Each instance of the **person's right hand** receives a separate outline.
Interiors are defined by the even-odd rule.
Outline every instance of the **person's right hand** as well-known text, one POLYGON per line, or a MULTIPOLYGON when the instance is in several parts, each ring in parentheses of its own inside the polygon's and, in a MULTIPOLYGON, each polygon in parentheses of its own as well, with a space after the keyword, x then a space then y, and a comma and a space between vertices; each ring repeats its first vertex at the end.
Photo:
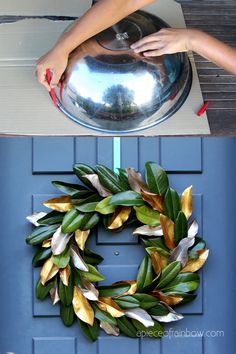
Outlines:
POLYGON ((36 75, 38 79, 39 83, 40 83, 50 92, 51 88, 57 86, 60 80, 60 79, 66 68, 68 63, 68 54, 64 53, 61 49, 54 48, 40 58, 37 63, 36 68, 36 75), (47 81, 46 76, 46 70, 49 68, 52 73, 52 79, 50 85, 47 81))

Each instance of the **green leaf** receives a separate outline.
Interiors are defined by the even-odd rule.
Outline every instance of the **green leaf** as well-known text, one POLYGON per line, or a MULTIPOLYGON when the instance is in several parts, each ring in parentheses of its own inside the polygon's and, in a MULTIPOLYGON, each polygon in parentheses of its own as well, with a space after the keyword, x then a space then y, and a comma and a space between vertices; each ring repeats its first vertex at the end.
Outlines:
POLYGON ((102 200, 102 197, 97 194, 94 194, 84 199, 72 199, 72 203, 75 207, 75 208, 81 212, 87 213, 94 212, 98 203, 102 200))
POLYGON ((155 304, 157 305, 153 307, 148 311, 150 315, 157 316, 163 316, 168 315, 169 311, 170 312, 167 307, 160 303, 157 303, 159 304, 155 304))
POLYGON ((188 303, 194 300, 197 296, 196 294, 191 294, 179 291, 169 291, 165 292, 165 295, 172 295, 176 296, 177 295, 182 297, 183 299, 180 304, 181 305, 188 303))
POLYGON ((93 169, 89 166, 85 164, 75 164, 73 168, 74 172, 79 179, 87 186, 94 190, 94 188, 92 184, 84 175, 90 174, 94 174, 95 173, 94 169, 93 169))
POLYGON ((40 266, 42 264, 42 260, 43 261, 50 257, 52 253, 51 248, 45 248, 37 250, 32 260, 32 265, 35 267, 40 266))
POLYGON ((60 190, 63 193, 70 196, 80 198, 88 197, 91 193, 87 188, 77 184, 73 184, 64 182, 56 181, 52 181, 53 186, 60 190))
POLYGON ((93 326, 91 326, 88 324, 84 322, 79 319, 77 319, 81 330, 86 337, 91 341, 93 342, 96 341, 97 338, 99 333, 99 327, 98 322, 95 318, 93 326))
POLYGON ((127 171, 123 169, 119 168, 118 167, 119 174, 119 178, 122 183, 125 188, 126 186, 126 190, 129 190, 130 188, 129 184, 127 171))
POLYGON ((189 292, 193 291, 197 289, 199 284, 199 275, 195 273, 191 273, 187 272, 185 273, 181 273, 175 277, 175 279, 167 284, 164 288, 163 286, 162 289, 164 292, 170 291, 175 292, 189 292))
POLYGON ((164 197, 164 214, 174 221, 175 221, 181 209, 180 203, 180 199, 178 193, 174 190, 170 188, 169 187, 164 197))
POLYGON ((83 257, 84 261, 88 264, 95 265, 100 264, 104 259, 100 255, 95 253, 90 250, 91 249, 86 248, 83 253, 83 257))
POLYGON ((126 186, 124 185, 123 181, 119 179, 119 176, 110 169, 102 165, 97 165, 96 167, 96 171, 99 177, 99 179, 101 183, 106 189, 112 193, 118 193, 123 191, 126 190, 126 186))
POLYGON ((165 257, 169 257, 170 255, 170 251, 165 245, 164 241, 162 237, 149 237, 147 238, 141 237, 141 239, 145 246, 147 247, 146 250, 149 254, 152 251, 158 251, 160 254, 161 255, 165 257))
POLYGON ((168 252, 162 249, 163 248, 155 247, 149 247, 145 248, 145 249, 150 256, 151 256, 152 253, 156 251, 163 257, 165 258, 169 258, 170 254, 170 252, 168 252))
POLYGON ((60 299, 62 304, 66 306, 68 306, 72 304, 74 289, 74 285, 72 272, 69 278, 69 281, 68 286, 65 286, 61 280, 60 280, 59 284, 59 288, 58 290, 60 299))
POLYGON ((159 226, 160 224, 160 215, 158 212, 147 206, 143 206, 139 207, 134 207, 134 208, 136 212, 136 216, 139 221, 146 225, 153 226, 151 227, 159 226))
POLYGON ((139 301, 140 305, 140 307, 146 310, 151 308, 155 306, 159 301, 158 299, 150 295, 146 294, 138 293, 136 293, 132 296, 139 301))
POLYGON ((108 312, 102 310, 97 306, 95 302, 91 302, 91 305, 94 311, 95 317, 96 318, 101 321, 104 321, 110 323, 112 325, 116 325, 117 323, 116 319, 111 316, 108 312))
POLYGON ((99 212, 101 214, 106 215, 114 213, 116 206, 112 205, 109 204, 112 197, 110 196, 106 198, 105 198, 100 202, 96 205, 95 211, 99 212))
POLYGON ((149 188, 151 192, 164 196, 169 186, 169 183, 168 178, 166 173, 160 166, 153 162, 148 162, 145 164, 146 174, 146 180, 149 188))
POLYGON ((62 232, 66 234, 66 233, 70 233, 75 231, 80 228, 80 226, 84 216, 84 214, 80 212, 75 209, 70 209, 66 214, 64 217, 62 224, 62 232))
POLYGON ((40 225, 52 225, 61 223, 65 214, 57 211, 52 211, 48 213, 43 217, 41 218, 37 221, 40 225))
POLYGON ((118 318, 117 319, 117 324, 122 333, 126 334, 128 337, 137 338, 137 331, 135 327, 131 321, 127 317, 123 316, 118 318))
POLYGON ((70 250, 68 246, 60 255, 53 255, 52 258, 53 263, 60 268, 65 268, 68 264, 70 260, 70 250))
POLYGON ((136 192, 132 191, 126 191, 117 194, 111 197, 109 204, 113 206, 113 205, 120 206, 141 206, 145 205, 145 203, 142 198, 140 194, 136 192))
POLYGON ((188 223, 187 219, 185 215, 182 211, 180 211, 175 221, 174 230, 174 237, 175 243, 177 246, 179 242, 184 238, 188 236, 188 223))
POLYGON ((26 239, 26 243, 31 245, 34 246, 40 244, 45 240, 46 240, 52 236, 58 228, 60 225, 56 224, 58 225, 42 226, 38 227, 33 231, 31 235, 29 235, 26 239))
POLYGON ((98 223, 100 221, 100 217, 98 213, 86 213, 83 218, 80 225, 80 229, 84 231, 93 229, 98 223))
POLYGON ((127 295, 128 296, 123 296, 119 298, 113 299, 113 301, 117 303, 118 306, 125 310, 128 309, 136 308, 140 307, 140 302, 135 297, 127 295))
POLYGON ((97 287, 97 289, 99 292, 99 297, 114 297, 119 296, 123 294, 130 289, 130 284, 120 284, 122 285, 101 286, 97 287))
POLYGON ((40 300, 44 300, 49 293, 52 288, 54 287, 55 283, 55 281, 48 282, 45 286, 41 284, 40 277, 39 279, 36 286, 36 298, 40 300))
POLYGON ((158 289, 162 289, 172 281, 179 273, 181 269, 181 263, 177 261, 175 261, 166 266, 162 271, 157 288, 158 289))
POLYGON ((92 282, 98 282, 106 279, 105 278, 105 277, 100 274, 95 267, 89 264, 87 264, 87 266, 89 270, 88 272, 83 272, 85 271, 78 270, 79 274, 84 278, 87 279, 92 282))
POLYGON ((137 280, 137 291, 141 291, 146 287, 151 284, 153 280, 152 263, 151 259, 149 256, 145 256, 138 269, 137 280))
POLYGON ((72 325, 74 321, 74 310, 72 305, 66 306, 61 303, 60 306, 60 315, 63 322, 65 326, 69 327, 72 326, 72 325))
POLYGON ((131 321, 138 331, 142 333, 143 336, 151 338, 158 338, 163 336, 164 334, 164 329, 162 325, 159 322, 155 321, 154 322, 154 326, 149 327, 147 328, 141 323, 137 320, 133 319, 131 321))

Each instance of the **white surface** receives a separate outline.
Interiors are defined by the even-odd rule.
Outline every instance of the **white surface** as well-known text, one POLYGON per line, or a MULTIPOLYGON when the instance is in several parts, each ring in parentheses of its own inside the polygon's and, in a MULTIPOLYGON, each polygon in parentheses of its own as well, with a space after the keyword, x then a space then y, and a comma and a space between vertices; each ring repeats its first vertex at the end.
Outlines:
MULTIPOLYGON (((54 107, 48 94, 37 82, 34 73, 34 67, 36 59, 48 50, 63 31, 68 26, 69 22, 57 22, 46 20, 33 19, 35 20, 24 20, 11 24, 0 25, 0 45, 1 49, 0 56, 0 135, 7 135, 77 136, 100 135, 109 136, 109 134, 103 134, 83 127, 69 119, 54 107)), ((189 96, 186 102, 176 114, 162 123, 151 128, 130 135, 145 136, 174 135, 202 135, 210 133, 206 113, 200 118, 196 116, 196 113, 203 103, 203 100, 197 75, 194 63, 193 64, 193 85, 189 96)), ((172 0, 160 0, 156 3, 148 6, 146 9, 162 18, 173 27, 184 27, 184 19, 181 7, 172 0)))

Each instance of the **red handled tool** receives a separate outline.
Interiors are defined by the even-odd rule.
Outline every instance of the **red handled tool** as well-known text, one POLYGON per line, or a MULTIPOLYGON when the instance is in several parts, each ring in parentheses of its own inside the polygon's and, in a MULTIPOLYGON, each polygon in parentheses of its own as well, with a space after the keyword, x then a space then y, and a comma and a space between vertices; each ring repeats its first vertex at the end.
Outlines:
MULTIPOLYGON (((50 94, 52 99, 55 106, 57 106, 57 100, 55 90, 54 88, 51 88, 50 94)), ((49 85, 50 83, 52 78, 51 75, 50 69, 47 69, 46 72, 46 78, 49 85)))
POLYGON ((205 112, 209 105, 209 103, 207 100, 197 113, 197 117, 198 115, 199 117, 203 115, 204 111, 205 112))

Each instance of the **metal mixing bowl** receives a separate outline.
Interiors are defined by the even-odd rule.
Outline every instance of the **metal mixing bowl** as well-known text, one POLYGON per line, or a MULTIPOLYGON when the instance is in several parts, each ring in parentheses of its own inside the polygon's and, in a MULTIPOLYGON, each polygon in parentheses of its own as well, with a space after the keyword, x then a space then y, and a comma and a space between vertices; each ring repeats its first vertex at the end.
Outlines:
POLYGON ((137 11, 114 26, 102 32, 84 43, 73 51, 70 56, 68 66, 62 78, 61 89, 56 88, 59 109, 73 120, 84 126, 100 131, 112 133, 127 133, 137 131, 157 124, 171 116, 179 109, 187 97, 191 87, 192 79, 192 72, 190 63, 187 55, 182 53, 151 58, 146 58, 130 49, 130 45, 143 37, 159 30, 169 26, 159 18, 143 11, 137 11))

